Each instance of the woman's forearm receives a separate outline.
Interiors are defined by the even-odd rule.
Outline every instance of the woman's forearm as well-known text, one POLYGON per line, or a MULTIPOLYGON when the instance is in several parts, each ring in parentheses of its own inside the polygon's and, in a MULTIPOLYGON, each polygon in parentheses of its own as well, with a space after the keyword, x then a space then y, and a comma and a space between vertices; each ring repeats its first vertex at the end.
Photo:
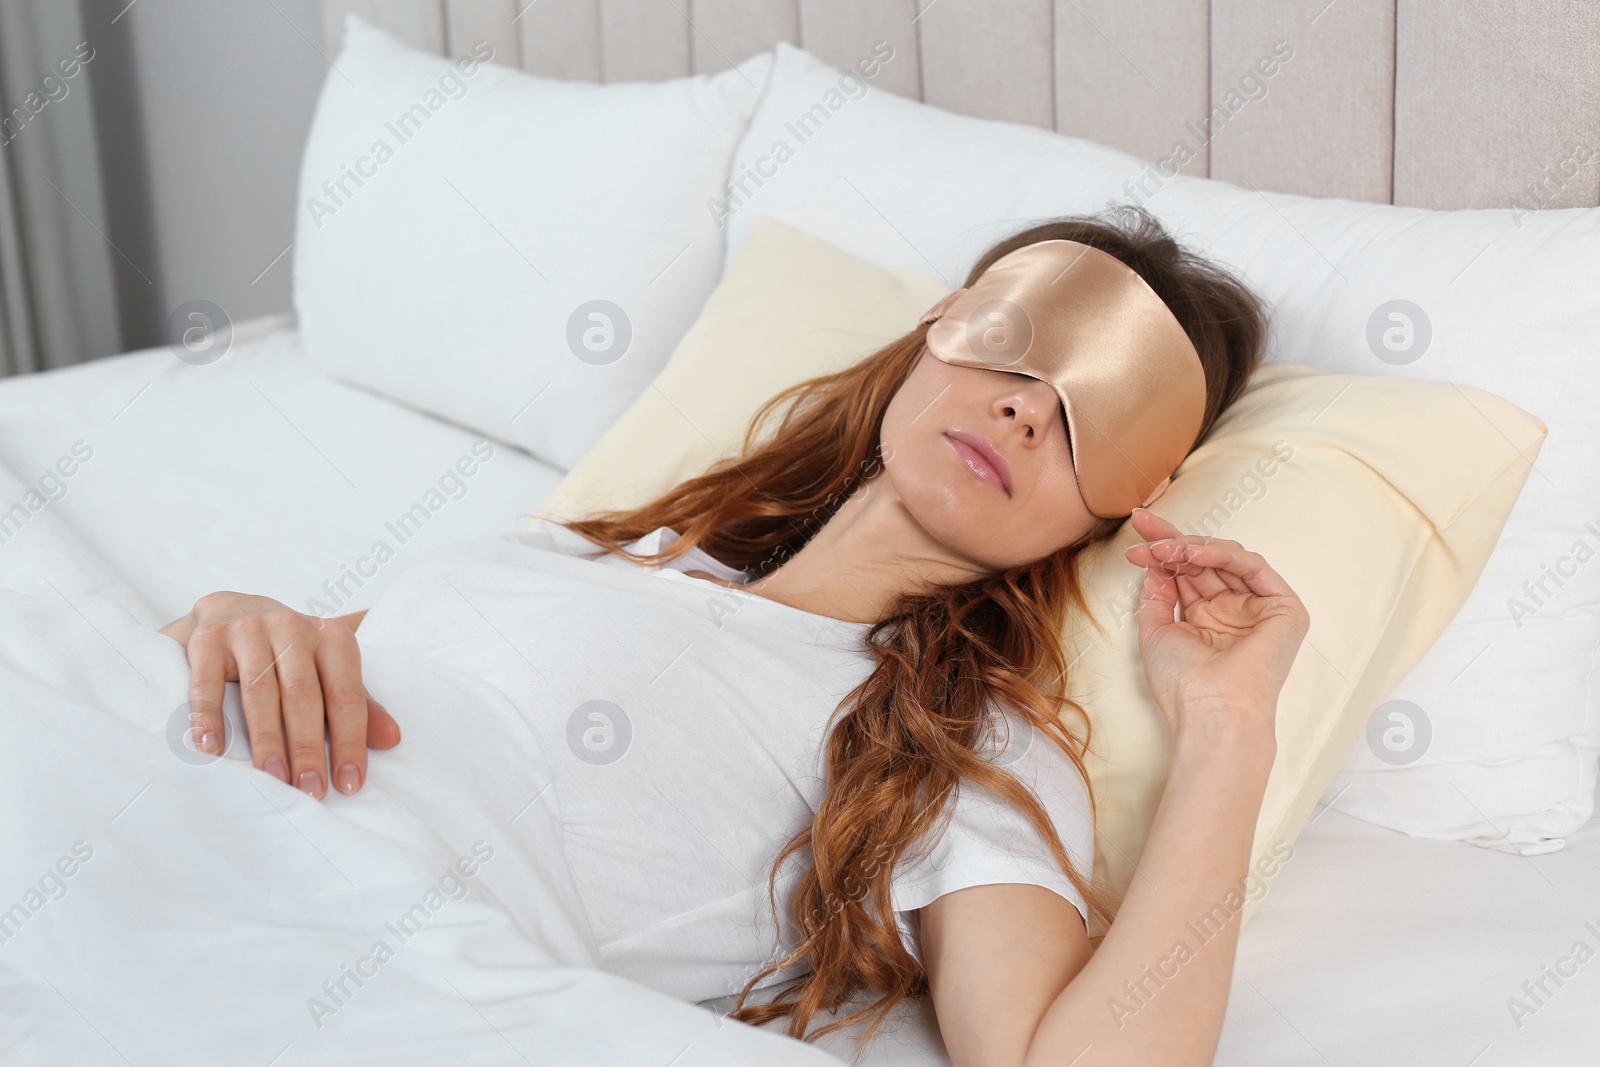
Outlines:
POLYGON ((1094 956, 1048 1008, 1029 1049, 1027 1064, 1064 1064, 1088 1049, 1081 1064, 1206 1065, 1213 1061, 1229 992, 1254 830, 1276 747, 1271 738, 1225 730, 1226 736, 1176 738, 1166 788, 1132 882, 1118 914, 1094 956))

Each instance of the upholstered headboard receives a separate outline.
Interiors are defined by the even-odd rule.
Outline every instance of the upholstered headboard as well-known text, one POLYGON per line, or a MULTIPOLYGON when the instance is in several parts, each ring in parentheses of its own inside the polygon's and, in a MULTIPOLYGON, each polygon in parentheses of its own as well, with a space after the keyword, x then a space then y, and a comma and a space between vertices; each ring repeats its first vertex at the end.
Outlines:
POLYGON ((446 54, 464 54, 480 39, 493 45, 497 60, 548 76, 605 81, 657 79, 721 70, 784 39, 844 68, 882 39, 894 46, 897 58, 874 84, 952 111, 1043 126, 1094 140, 1179 170, 1267 190, 1436 208, 1593 206, 1600 203, 1600 0, 1036 0, 322 0, 329 56, 336 54, 345 12, 353 11, 415 46, 446 54))

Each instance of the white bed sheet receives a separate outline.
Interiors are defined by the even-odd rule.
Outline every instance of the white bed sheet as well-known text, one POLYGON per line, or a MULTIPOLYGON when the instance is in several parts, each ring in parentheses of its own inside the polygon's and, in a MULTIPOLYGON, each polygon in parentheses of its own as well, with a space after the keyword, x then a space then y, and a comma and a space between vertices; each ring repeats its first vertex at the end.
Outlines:
MULTIPOLYGON (((242 326, 230 355, 211 367, 190 367, 160 348, 51 373, 0 381, 0 459, 26 481, 37 478, 82 438, 95 448, 32 534, 71 528, 146 599, 149 619, 175 618, 205 591, 229 587, 274 596, 300 609, 383 538, 398 552, 336 608, 357 611, 412 560, 447 541, 506 528, 544 501, 562 473, 504 445, 403 545, 384 525, 423 497, 478 438, 475 434, 318 374, 307 365, 291 322, 279 317, 242 326)), ((1307 1065, 1600 1065, 1600 955, 1535 1000, 1524 989, 1581 942, 1600 954, 1600 822, 1592 821, 1561 852, 1528 858, 1402 835, 1340 814, 1336 802, 1316 815, 1243 938, 1218 1064, 1228 1067, 1307 1065), (1534 1009, 1514 1018, 1511 997, 1534 1009)), ((908 1005, 873 1043, 864 1062, 881 1066, 947 1063, 927 1005, 908 1005)), ((849 1059, 849 1034, 839 1034, 822 1045, 849 1059)), ((27 529, 11 547, 26 551, 27 529)))
POLYGON ((1565 850, 1526 858, 1458 842, 1417 838, 1342 815, 1335 804, 1316 815, 1296 845, 1296 854, 1243 934, 1218 1064, 1232 1067, 1345 1064, 1563 1067, 1600 1064, 1600 956, 1590 960, 1537 1004, 1522 989, 1581 941, 1600 954, 1600 821, 1592 820, 1571 837, 1565 850), (1515 996, 1537 1010, 1514 1017, 1508 1003, 1515 996))
MULTIPOLYGON (((1335 806, 1320 809, 1295 845, 1295 853, 1242 935, 1216 1067, 1593 1067, 1600 1062, 1600 820, 1591 820, 1557 853, 1524 858, 1457 842, 1416 838, 1341 814, 1335 806), (1558 985, 1544 975, 1582 941, 1595 956, 1563 967, 1574 974, 1558 985), (1550 995, 1533 1000, 1522 985, 1543 979, 1550 995), (1512 1014, 1512 997, 1532 1009, 1512 1014)), ((871 1067, 949 1065, 927 1004, 898 1010, 860 1062, 871 1067)), ((854 1030, 827 1036, 819 1045, 846 1060, 851 1057, 854 1030)))

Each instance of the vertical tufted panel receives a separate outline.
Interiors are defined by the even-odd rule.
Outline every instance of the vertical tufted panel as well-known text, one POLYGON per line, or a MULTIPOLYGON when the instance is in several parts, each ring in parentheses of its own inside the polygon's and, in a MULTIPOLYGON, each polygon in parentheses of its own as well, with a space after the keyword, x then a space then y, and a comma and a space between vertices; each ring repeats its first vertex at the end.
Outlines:
POLYGON ((1169 177, 1179 172, 1202 176, 1207 174, 1208 147, 1190 128, 1190 124, 1198 125, 1207 112, 1210 62, 1209 0, 1055 0, 1055 121, 1058 132, 1093 140, 1167 166, 1163 172, 1169 177))
POLYGON ((516 23, 519 6, 528 0, 444 0, 444 9, 447 54, 458 57, 468 56, 480 40, 493 48, 494 62, 513 67, 522 67, 521 43, 516 23))
POLYGON ((1492 207, 1551 208, 1600 205, 1600 0, 1307 0, 322 0, 326 55, 335 57, 348 11, 427 51, 460 56, 487 39, 501 61, 546 76, 603 81, 652 80, 720 70, 786 39, 845 71, 885 40, 895 49, 873 86, 966 114, 1042 126, 1107 144, 1152 161, 1151 186, 1175 169, 1269 190, 1439 208, 1492 207))
POLYGON ((1212 8, 1211 106, 1213 127, 1210 177, 1274 191, 1389 202, 1393 156, 1394 0, 1214 0, 1212 8))
POLYGON ((602 80, 608 82, 639 80, 663 80, 691 74, 691 28, 687 11, 687 0, 600 0, 602 80))
POLYGON ((1554 208, 1600 204, 1600 4, 1590 0, 1547 0, 1533 9, 1518 0, 1472 0, 1471 4, 1438 0, 1399 0, 1394 203, 1433 208, 1493 207, 1554 208))
POLYGON ((1054 128, 1053 0, 1009 0, 1005 4, 974 0, 919 0, 922 6, 916 20, 920 35, 924 101, 947 110, 978 116, 1054 128))
MULTIPOLYGON (((692 60, 694 73, 708 73, 724 70, 756 54, 771 50, 779 40, 799 44, 797 0, 693 0, 689 10, 692 23, 692 60)), ((672 0, 679 5, 689 4, 689 0, 672 0)))
MULTIPOLYGON (((523 69, 542 76, 599 82, 603 76, 600 39, 600 0, 515 0, 518 6, 515 22, 519 36, 523 69)), ((469 0, 453 0, 458 3, 469 0)))
POLYGON ((921 70, 917 26, 913 21, 919 9, 917 0, 799 0, 800 45, 839 70, 850 70, 860 59, 870 55, 876 42, 883 41, 893 48, 893 55, 873 81, 874 87, 915 99, 921 99, 921 70))

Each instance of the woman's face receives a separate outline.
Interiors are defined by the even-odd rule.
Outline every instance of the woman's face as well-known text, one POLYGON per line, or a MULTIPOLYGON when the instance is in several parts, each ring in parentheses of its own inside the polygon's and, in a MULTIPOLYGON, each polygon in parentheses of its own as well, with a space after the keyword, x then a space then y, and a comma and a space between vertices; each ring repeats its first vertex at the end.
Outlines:
POLYGON ((936 541, 985 570, 1000 571, 1045 557, 1084 535, 1100 521, 1087 510, 1077 483, 1060 399, 1051 384, 1020 373, 950 365, 924 350, 885 412, 880 432, 886 462, 884 473, 913 517, 936 541))

